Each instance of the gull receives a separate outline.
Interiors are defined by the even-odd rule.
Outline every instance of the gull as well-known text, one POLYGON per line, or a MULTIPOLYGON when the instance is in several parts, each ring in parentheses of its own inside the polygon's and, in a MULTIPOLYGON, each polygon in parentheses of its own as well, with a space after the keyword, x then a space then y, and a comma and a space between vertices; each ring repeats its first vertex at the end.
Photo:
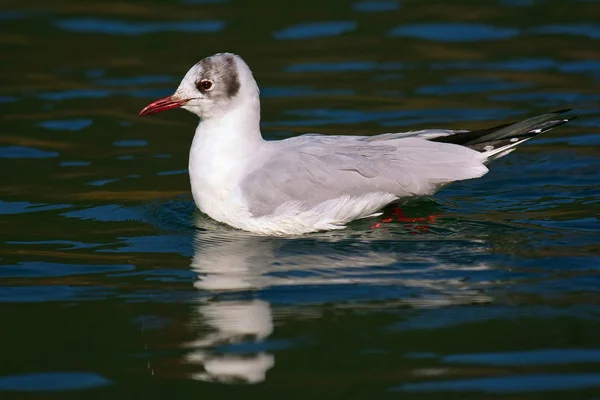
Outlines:
POLYGON ((351 221, 380 215, 384 207, 405 198, 431 195, 443 186, 451 182, 481 177, 489 171, 486 164, 511 152, 522 143, 576 117, 562 115, 571 110, 560 110, 517 122, 474 131, 437 129, 420 130, 401 133, 387 133, 371 136, 306 134, 282 140, 264 140, 261 133, 259 88, 249 67, 240 56, 230 53, 219 53, 201 60, 188 71, 173 95, 153 102, 144 108, 139 115, 144 116, 180 107, 201 117, 190 148, 189 169, 192 196, 198 208, 213 219, 239 229, 265 235, 295 235, 327 230, 342 229, 351 221))

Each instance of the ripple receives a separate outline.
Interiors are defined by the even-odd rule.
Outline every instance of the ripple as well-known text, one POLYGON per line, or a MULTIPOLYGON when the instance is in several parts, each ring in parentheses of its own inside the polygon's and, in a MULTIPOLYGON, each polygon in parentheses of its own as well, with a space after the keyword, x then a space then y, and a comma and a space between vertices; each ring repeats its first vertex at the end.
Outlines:
POLYGON ((519 31, 514 28, 503 28, 480 24, 442 23, 431 23, 425 24, 403 25, 393 29, 388 34, 393 37, 408 37, 431 40, 450 42, 459 42, 489 40, 495 40, 508 39, 518 35, 519 31))
POLYGON ((109 205, 98 206, 87 208, 81 210, 71 211, 61 214, 63 217, 76 218, 84 220, 109 221, 117 222, 122 221, 135 221, 140 219, 139 213, 133 208, 120 205, 111 204, 109 205))
POLYGON ((123 265, 86 265, 64 264, 45 262, 24 262, 14 265, 0 265, 0 277, 5 278, 14 278, 51 277, 62 277, 89 274, 108 273, 135 270, 134 266, 129 264, 123 265))
POLYGON ((0 391, 19 392, 64 391, 79 390, 110 385, 111 381, 97 374, 89 372, 67 372, 55 371, 57 372, 34 373, 14 375, 0 376, 0 391))
POLYGON ((158 176, 169 176, 174 175, 187 174, 188 172, 188 170, 187 169, 184 169, 180 170, 162 171, 155 174, 158 176))
POLYGON ((404 63, 390 62, 385 63, 368 61, 343 61, 341 62, 326 62, 308 63, 294 64, 285 68, 285 71, 293 73, 303 72, 356 72, 375 71, 379 70, 386 71, 393 71, 403 69, 404 63))
POLYGON ((58 248, 61 250, 68 250, 77 249, 92 248, 102 246, 102 243, 91 243, 79 242, 67 240, 48 240, 46 241, 7 241, 6 244, 25 245, 66 245, 69 247, 64 247, 58 248))
POLYGON ((8 10, 4 11, 0 11, 0 20, 9 20, 22 19, 26 17, 27 15, 28 14, 23 11, 19 10, 8 10))
POLYGON ((226 25, 223 21, 215 20, 193 21, 159 22, 137 22, 121 20, 86 18, 77 18, 73 19, 65 19, 56 21, 55 24, 61 29, 72 32, 109 34, 114 35, 129 35, 133 36, 163 32, 177 32, 200 33, 205 32, 209 33, 222 31, 226 25))
POLYGON ((286 114, 300 117, 300 120, 286 121, 277 121, 272 124, 281 126, 314 125, 345 124, 373 122, 378 122, 382 126, 405 126, 423 122, 436 123, 466 121, 485 121, 506 118, 510 116, 522 115, 523 111, 499 109, 437 109, 374 111, 366 111, 331 109, 316 109, 288 110, 286 114))
POLYGON ((163 89, 160 88, 156 89, 132 89, 122 93, 136 98, 148 98, 153 99, 162 98, 173 93, 172 89, 163 89))
POLYGON ((452 62, 432 63, 431 68, 435 70, 440 69, 444 70, 448 69, 489 70, 514 71, 521 71, 525 72, 530 71, 536 71, 557 68, 557 61, 547 58, 518 58, 516 59, 512 59, 499 61, 489 62, 464 61, 452 62))
POLYGON ((405 384, 393 390, 409 392, 450 391, 460 391, 494 393, 508 393, 541 392, 565 390, 572 390, 596 387, 600 387, 600 374, 588 373, 566 373, 564 374, 552 374, 518 375, 469 379, 463 379, 405 384))
POLYGON ((147 76, 138 76, 123 78, 111 78, 99 79, 94 82, 100 85, 115 86, 140 85, 162 84, 178 82, 177 78, 171 76, 153 75, 147 76))
POLYGON ((0 103, 6 103, 15 102, 19 100, 18 98, 11 96, 0 96, 0 103))
POLYGON ((489 99, 495 101, 508 101, 512 102, 516 101, 535 102, 539 105, 543 105, 554 106, 562 104, 571 104, 575 102, 595 102, 600 100, 600 94, 584 94, 569 92, 556 92, 552 93, 546 92, 526 92, 524 93, 495 94, 488 96, 489 99))
POLYGON ((103 98, 110 97, 113 93, 107 90, 89 89, 78 89, 74 90, 70 90, 55 92, 42 93, 38 94, 38 98, 46 100, 65 100, 85 98, 103 98))
POLYGON ((538 27, 531 29, 531 32, 544 34, 567 35, 571 35, 586 36, 592 39, 600 39, 600 25, 586 24, 564 24, 562 25, 551 25, 538 27))
POLYGON ((231 0, 182 0, 183 3, 190 4, 198 5, 199 4, 221 4, 229 2, 231 0))
POLYGON ((90 182, 86 183, 87 185, 96 186, 104 186, 104 185, 118 181, 120 179, 105 179, 101 180, 97 180, 90 182))
POLYGON ((600 363, 600 349, 546 349, 542 350, 524 351, 515 352, 493 353, 459 354, 446 356, 441 359, 445 363, 450 363, 469 364, 499 366, 547 365, 567 364, 578 363, 600 363))
POLYGON ((456 94, 463 94, 487 92, 506 90, 515 90, 525 88, 531 86, 531 83, 517 82, 508 82, 498 78, 455 78, 449 78, 446 85, 430 86, 423 86, 416 89, 416 93, 422 95, 437 95, 441 94, 445 95, 456 94))
POLYGON ((531 6, 535 4, 535 0, 499 0, 499 4, 509 7, 527 7, 531 6))
MULTIPOLYGON (((559 138, 565 141, 570 145, 579 146, 600 146, 600 132, 595 134, 589 134, 577 136, 571 136, 564 138, 559 138)), ((593 126, 599 126, 596 120, 596 124, 593 126)))
POLYGON ((190 242, 190 235, 167 235, 145 236, 130 237, 120 238, 122 246, 117 248, 97 250, 98 252, 107 253, 173 253, 180 254, 187 257, 193 254, 192 244, 190 242))
POLYGON ((60 153, 56 152, 46 151, 35 148, 23 146, 0 146, 0 158, 18 159, 39 158, 49 158, 58 157, 60 153))
POLYGON ((91 165, 91 162, 87 161, 64 161, 59 164, 62 167, 82 167, 91 165))
POLYGON ((346 96, 355 94, 355 91, 351 89, 332 89, 320 90, 309 87, 268 87, 261 89, 261 97, 268 98, 281 98, 302 97, 325 96, 346 96))
POLYGON ((600 60, 578 60, 576 61, 565 62, 558 64, 558 68, 561 72, 570 73, 582 73, 591 72, 598 73, 600 70, 600 60))
POLYGON ((282 340, 284 339, 276 340, 273 339, 269 340, 265 340, 257 342, 249 341, 234 343, 228 343, 214 347, 214 351, 219 352, 233 354, 249 354, 268 351, 290 349, 297 345, 293 340, 282 340))
POLYGON ((353 21, 326 21, 322 22, 317 22, 295 25, 276 32, 272 35, 277 39, 282 40, 287 40, 308 39, 326 37, 337 36, 341 34, 355 30, 357 26, 357 23, 353 21))
POLYGON ((183 282, 188 283, 196 277, 193 271, 177 269, 171 269, 137 270, 133 272, 120 272, 109 275, 109 276, 114 278, 137 277, 142 277, 144 281, 169 282, 183 282))
POLYGON ((153 315, 140 315, 132 321, 140 326, 145 330, 161 330, 169 325, 173 321, 153 315))
POLYGON ((113 145, 117 147, 143 147, 148 145, 148 142, 145 140, 121 140, 113 142, 113 145))
POLYGON ((86 70, 85 72, 85 76, 89 78, 95 78, 93 79, 99 78, 105 75, 106 74, 106 70, 102 69, 93 69, 89 70, 86 70))
MULTIPOLYGON (((548 318, 569 315, 570 311, 554 310, 542 307, 537 307, 527 308, 522 306, 517 310, 510 307, 496 306, 492 307, 488 306, 476 306, 470 305, 464 307, 452 309, 444 308, 432 308, 415 315, 412 317, 392 324, 386 329, 393 331, 432 330, 446 328, 456 328, 493 320, 514 320, 532 315, 542 318, 544 317, 548 318)), ((530 279, 535 277, 535 274, 510 274, 501 271, 500 275, 492 279, 506 283, 509 279, 530 279)))
POLYGON ((489 62, 463 61, 456 61, 436 63, 430 64, 430 68, 434 70, 450 70, 448 69, 479 71, 483 70, 494 71, 521 71, 519 72, 548 71, 557 70, 564 73, 573 74, 590 74, 600 79, 600 60, 582 60, 561 62, 546 58, 519 58, 515 59, 489 62))
POLYGON ((397 10, 400 6, 399 1, 391 0, 376 0, 372 1, 359 1, 352 4, 352 8, 356 11, 361 12, 378 12, 393 11, 397 10))
POLYGON ((70 120, 61 120, 43 121, 37 125, 49 130, 70 131, 78 131, 83 129, 92 125, 93 121, 90 119, 74 119, 70 120))
POLYGON ((0 287, 0 303, 35 303, 53 301, 60 301, 91 300, 104 299, 114 294, 114 290, 101 287, 87 286, 83 287, 79 286, 55 285, 42 286, 38 285, 30 286, 4 286, 0 287))
POLYGON ((16 214, 46 211, 63 209, 71 207, 71 205, 65 204, 35 204, 27 202, 11 202, 0 200, 0 215, 5 214, 16 214))

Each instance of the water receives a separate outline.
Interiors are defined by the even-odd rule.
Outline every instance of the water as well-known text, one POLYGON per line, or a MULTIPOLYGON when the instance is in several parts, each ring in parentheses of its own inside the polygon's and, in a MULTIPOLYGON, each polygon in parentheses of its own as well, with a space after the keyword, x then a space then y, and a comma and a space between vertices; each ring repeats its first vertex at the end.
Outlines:
POLYGON ((30 398, 47 394, 62 398, 312 398, 582 398, 600 396, 600 224, 600 128, 600 52, 600 4, 596 1, 306 1, 296 4, 274 1, 196 0, 140 2, 8 1, 0 6, 1 107, 0 160, 0 355, 0 398, 30 398), (193 209, 186 169, 188 150, 196 118, 180 110, 138 120, 137 112, 149 102, 172 92, 187 69, 202 57, 221 51, 237 51, 250 64, 263 91, 263 130, 270 140, 307 132, 370 134, 433 127, 474 129, 567 107, 575 107, 581 118, 520 147, 518 151, 492 165, 492 171, 481 179, 453 184, 434 197, 403 204, 404 219, 372 227, 376 221, 355 221, 345 231, 292 238, 257 237, 217 224, 193 209))

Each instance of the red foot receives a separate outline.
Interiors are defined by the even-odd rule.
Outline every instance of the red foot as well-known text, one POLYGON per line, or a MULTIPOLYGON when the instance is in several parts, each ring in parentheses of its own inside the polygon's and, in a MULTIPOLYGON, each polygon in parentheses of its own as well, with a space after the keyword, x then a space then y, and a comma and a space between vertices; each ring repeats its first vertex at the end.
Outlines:
POLYGON ((399 222, 406 223, 405 227, 411 229, 411 234, 424 233, 428 232, 430 228, 424 225, 414 225, 414 223, 419 222, 423 222, 432 224, 436 222, 438 217, 437 215, 430 215, 426 217, 421 217, 411 218, 407 217, 401 208, 396 206, 392 211, 393 217, 385 217, 382 221, 375 224, 371 226, 372 229, 376 229, 381 227, 382 223, 389 223, 395 220, 399 222))
POLYGON ((397 218, 397 221, 404 222, 412 222, 410 223, 419 222, 426 222, 435 223, 437 219, 437 215, 432 215, 425 217, 421 217, 411 218, 403 217, 397 218))

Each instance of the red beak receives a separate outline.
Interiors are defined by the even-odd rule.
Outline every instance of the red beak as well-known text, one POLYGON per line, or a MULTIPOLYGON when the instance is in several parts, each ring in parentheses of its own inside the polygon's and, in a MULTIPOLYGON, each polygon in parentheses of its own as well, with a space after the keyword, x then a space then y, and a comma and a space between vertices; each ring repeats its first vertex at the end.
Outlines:
POLYGON ((146 106, 139 114, 140 117, 161 112, 164 111, 175 108, 178 108, 185 104, 188 100, 183 98, 183 100, 175 98, 173 96, 169 96, 155 101, 146 106))

